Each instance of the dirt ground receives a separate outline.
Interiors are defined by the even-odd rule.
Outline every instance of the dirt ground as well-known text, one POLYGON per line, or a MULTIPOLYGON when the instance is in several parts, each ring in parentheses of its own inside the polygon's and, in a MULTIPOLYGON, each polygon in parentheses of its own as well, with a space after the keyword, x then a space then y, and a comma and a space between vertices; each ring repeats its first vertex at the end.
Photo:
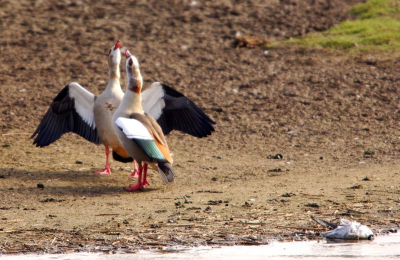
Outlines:
MULTIPOLYGON (((313 238, 325 230, 310 220, 310 214, 330 221, 341 217, 360 221, 377 231, 381 228, 396 228, 400 220, 400 61, 390 54, 343 54, 331 51, 282 46, 275 49, 253 48, 236 48, 234 44, 237 33, 270 41, 280 40, 326 29, 350 17, 346 12, 351 5, 362 1, 328 0, 289 0, 157 1, 76 0, 54 1, 2 0, 0 4, 0 130, 0 253, 90 251, 133 252, 139 248, 161 248, 172 245, 263 244, 274 238, 285 240, 313 238), (104 90, 107 79, 107 52, 118 38, 139 59, 145 84, 162 81, 187 95, 217 122, 216 131, 208 138, 198 139, 173 131, 167 138, 174 155, 174 167, 177 173, 174 183, 165 186, 156 172, 150 172, 151 186, 143 191, 128 193, 121 188, 136 181, 127 177, 133 166, 112 161, 113 175, 99 176, 91 172, 104 167, 104 148, 90 143, 74 134, 67 134, 55 143, 45 148, 34 147, 30 138, 54 97, 68 83, 76 81, 97 95, 104 90), (271 159, 275 154, 283 154, 283 159, 271 159)), ((125 85, 124 71, 121 84, 125 85)))

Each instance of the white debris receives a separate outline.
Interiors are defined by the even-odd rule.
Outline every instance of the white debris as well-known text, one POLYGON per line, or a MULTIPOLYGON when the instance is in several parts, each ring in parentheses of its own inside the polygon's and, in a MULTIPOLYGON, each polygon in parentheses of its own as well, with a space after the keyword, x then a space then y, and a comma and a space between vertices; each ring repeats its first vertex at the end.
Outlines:
POLYGON ((370 229, 366 226, 359 223, 355 221, 350 221, 345 219, 341 219, 341 224, 338 226, 333 230, 323 233, 322 236, 328 239, 332 239, 355 240, 360 240, 365 239, 372 240, 374 239, 374 235, 371 229, 370 229))

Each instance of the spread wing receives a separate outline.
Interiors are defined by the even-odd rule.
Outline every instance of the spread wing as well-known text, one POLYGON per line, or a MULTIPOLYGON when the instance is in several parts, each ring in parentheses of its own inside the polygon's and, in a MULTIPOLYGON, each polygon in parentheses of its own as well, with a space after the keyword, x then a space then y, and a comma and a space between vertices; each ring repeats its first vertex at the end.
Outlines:
POLYGON ((142 105, 144 112, 149 114, 155 118, 162 129, 165 135, 169 134, 172 130, 178 130, 196 137, 201 138, 210 135, 215 130, 212 125, 216 123, 209 118, 206 114, 189 99, 181 93, 166 85, 155 81, 149 88, 142 92, 142 105))
POLYGON ((34 133, 30 138, 35 138, 33 144, 39 147, 43 147, 49 145, 59 139, 64 133, 73 132, 79 135, 87 140, 96 144, 100 144, 101 142, 98 136, 96 126, 94 119, 93 107, 95 99, 95 96, 77 83, 73 82, 66 86, 56 97, 34 133))

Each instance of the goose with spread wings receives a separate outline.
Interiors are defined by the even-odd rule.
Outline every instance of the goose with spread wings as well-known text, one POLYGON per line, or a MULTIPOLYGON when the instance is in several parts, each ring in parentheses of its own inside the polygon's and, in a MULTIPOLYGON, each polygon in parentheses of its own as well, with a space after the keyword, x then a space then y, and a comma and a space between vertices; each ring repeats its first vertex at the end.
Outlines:
POLYGON ((115 45, 109 50, 108 60, 109 72, 109 78, 107 86, 103 93, 97 97, 75 82, 68 84, 56 97, 31 138, 35 138, 33 142, 36 146, 41 147, 47 146, 59 139, 64 133, 73 132, 79 135, 87 140, 96 144, 102 144, 105 146, 106 158, 106 166, 104 170, 95 171, 99 174, 111 174, 111 169, 109 165, 109 146, 122 157, 129 156, 119 142, 112 128, 112 116, 121 101, 124 94, 121 88, 120 81, 120 70, 119 66, 121 59, 121 53, 120 48, 123 44, 118 40, 115 45))
MULTIPOLYGON (((119 65, 121 57, 121 41, 117 42, 109 51, 108 61, 109 69, 109 79, 107 87, 103 93, 97 97, 75 82, 71 83, 64 88, 56 97, 31 138, 35 138, 33 142, 38 147, 47 146, 59 139, 64 133, 73 132, 93 143, 105 145, 106 165, 105 169, 95 172, 101 174, 111 174, 111 168, 109 164, 109 147, 112 148, 113 159, 123 162, 132 162, 133 160, 119 142, 112 125, 112 116, 120 104, 124 94, 120 85, 120 72, 119 65)), ((154 117, 162 128, 164 134, 168 134, 173 130, 177 130, 199 138, 209 136, 214 130, 214 121, 189 99, 181 93, 166 85, 155 81, 149 88, 142 92, 142 100, 143 110, 154 117)))

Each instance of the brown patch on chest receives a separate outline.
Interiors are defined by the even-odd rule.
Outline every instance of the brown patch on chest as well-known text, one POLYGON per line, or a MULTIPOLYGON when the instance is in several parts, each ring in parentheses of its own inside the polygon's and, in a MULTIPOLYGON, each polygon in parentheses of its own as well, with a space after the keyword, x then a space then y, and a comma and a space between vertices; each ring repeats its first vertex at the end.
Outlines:
POLYGON ((137 86, 132 86, 134 87, 130 87, 127 89, 137 94, 140 94, 141 92, 141 87, 137 86))
POLYGON ((110 110, 111 111, 117 108, 110 103, 106 102, 105 106, 106 110, 110 110))

